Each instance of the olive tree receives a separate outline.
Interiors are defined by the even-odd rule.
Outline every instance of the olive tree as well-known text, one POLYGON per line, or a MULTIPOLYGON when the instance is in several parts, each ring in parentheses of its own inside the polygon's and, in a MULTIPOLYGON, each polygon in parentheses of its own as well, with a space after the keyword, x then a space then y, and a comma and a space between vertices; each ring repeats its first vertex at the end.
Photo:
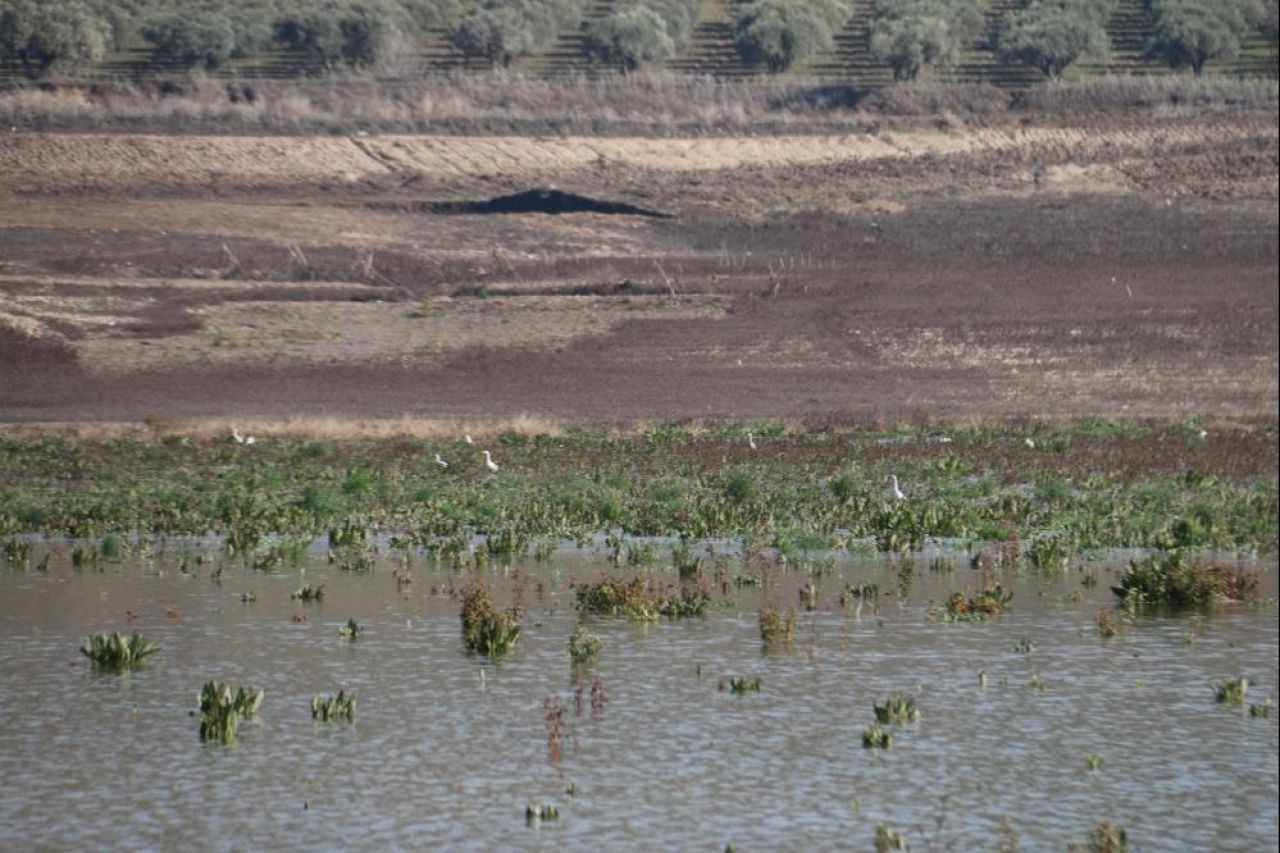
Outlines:
POLYGON ((1114 10, 1114 0, 1031 0, 1027 5, 1007 13, 1002 23, 998 41, 998 53, 1002 59, 1033 66, 1052 78, 1059 78, 1067 67, 1082 57, 1104 60, 1109 51, 1109 39, 1105 26, 1114 10))
POLYGON ((790 0, 757 0, 744 8, 735 21, 735 44, 745 63, 756 65, 763 64, 776 74, 815 54, 833 48, 835 35, 849 15, 848 6, 841 0, 817 0, 801 3, 790 0))
POLYGON ((1208 61, 1214 59, 1233 59, 1238 55, 1241 42, 1253 26, 1260 24, 1266 19, 1267 10, 1263 3, 1252 0, 1152 0, 1153 29, 1149 47, 1150 53, 1163 59, 1173 68, 1189 68, 1199 76, 1208 61))
POLYGON ((44 0, 0 0, 0 57, 12 57, 21 64, 25 76, 33 80, 55 69, 70 69, 101 58, 112 41, 113 36, 109 22, 88 4, 79 0, 61 0, 55 3, 44 0))
POLYGON ((874 9, 870 45, 872 54, 890 63, 896 80, 914 80, 924 65, 947 67, 955 64, 966 47, 981 33, 984 23, 982 10, 974 0, 877 0, 874 9))
POLYGON ((655 10, 643 4, 633 4, 592 23, 585 34, 584 48, 589 56, 608 64, 615 65, 624 73, 629 73, 642 65, 661 63, 676 51, 675 43, 669 34, 666 24, 655 10))
POLYGON ((487 0, 480 6, 464 16, 452 33, 453 44, 466 55, 484 57, 495 67, 506 67, 517 57, 531 52, 549 43, 561 32, 577 25, 582 17, 581 0, 487 0))
POLYGON ((298 0, 279 14, 274 23, 274 35, 278 42, 292 49, 309 52, 331 71, 338 66, 361 67, 377 64, 390 44, 410 25, 402 7, 390 0, 322 0, 318 2, 298 0))
POLYGON ((189 69, 198 67, 211 70, 225 63, 236 52, 236 39, 230 18, 226 15, 208 10, 190 10, 183 12, 173 12, 150 19, 142 28, 142 36, 152 47, 153 54, 160 58, 176 60, 189 69))

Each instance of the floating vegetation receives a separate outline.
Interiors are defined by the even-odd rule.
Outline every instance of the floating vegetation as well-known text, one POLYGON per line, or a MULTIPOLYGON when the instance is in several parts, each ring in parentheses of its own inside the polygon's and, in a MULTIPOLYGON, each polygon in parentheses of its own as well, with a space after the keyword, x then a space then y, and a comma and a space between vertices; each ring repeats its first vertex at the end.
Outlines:
POLYGON ((761 679, 738 676, 732 676, 720 679, 718 685, 718 690, 723 691, 728 690, 735 694, 743 694, 749 692, 759 692, 761 688, 761 679))
POLYGON ((1070 851, 1081 850, 1090 853, 1127 853, 1127 835, 1124 828, 1105 822, 1094 827, 1090 832, 1082 849, 1073 844, 1068 846, 1070 851))
POLYGON ((1110 638, 1116 636, 1126 625, 1125 615, 1123 611, 1118 611, 1103 609, 1099 609, 1096 616, 1096 623, 1099 634, 1104 638, 1110 638))
POLYGON ((865 730, 862 736, 862 743, 864 748, 869 749, 875 748, 882 749, 887 749, 892 747, 893 741, 893 736, 891 732, 883 728, 878 723, 865 730))
POLYGON ((1270 718, 1273 701, 1269 696, 1262 702, 1249 705, 1249 716, 1252 718, 1270 718))
POLYGON ((1102 756, 1097 754, 1089 754, 1086 758, 1086 767, 1089 772, 1097 772, 1104 769, 1104 761, 1102 756))
POLYGON ((353 641, 357 639, 364 632, 364 628, 357 623, 354 618, 350 618, 346 624, 340 628, 339 634, 341 638, 353 641))
POLYGON ((311 711, 312 719, 322 722, 338 721, 353 722, 354 718, 356 699, 354 695, 348 695, 341 689, 336 696, 322 696, 318 694, 311 700, 311 711))
POLYGON ((376 567, 376 553, 370 548, 363 546, 344 546, 330 551, 328 555, 329 562, 335 565, 342 571, 361 573, 372 572, 376 567))
POLYGON ((891 724, 901 726, 919 721, 921 715, 913 697, 902 693, 896 693, 882 703, 873 703, 873 710, 878 724, 885 725, 891 724))
POLYGON ((1248 692, 1250 683, 1246 677, 1237 677, 1213 685, 1217 702, 1231 704, 1239 706, 1243 704, 1248 692))
POLYGON ((604 646, 604 641, 601 637, 587 633, 582 625, 578 624, 568 644, 571 661, 577 665, 583 665, 595 662, 601 653, 604 646))
POLYGON ((1029 684, 1030 689, 1037 692, 1043 692, 1046 688, 1046 684, 1040 674, 1037 672, 1032 675, 1029 684))
POLYGON ((678 593, 668 594, 652 591, 643 576, 638 576, 629 581, 607 578, 591 583, 578 584, 575 588, 578 609, 584 612, 626 616, 636 621, 651 622, 662 616, 673 618, 701 616, 710 602, 710 593, 698 584, 685 584, 678 593))
POLYGON ((968 597, 962 592, 955 592, 950 596, 942 607, 932 607, 929 614, 931 618, 946 622, 981 621, 1010 609, 1013 594, 998 583, 983 590, 975 597, 968 597))
POLYGON ((886 824, 878 824, 876 829, 875 846, 877 853, 886 853, 887 851, 904 850, 909 849, 904 836, 886 824))
POLYGON ((760 634, 766 649, 786 649, 792 647, 794 643, 795 623, 795 615, 793 611, 788 611, 785 617, 775 608, 763 608, 759 614, 760 634))
POLYGON ((322 584, 316 587, 306 584, 290 594, 291 599, 306 602, 318 601, 324 598, 324 594, 325 585, 322 584))
POLYGON ((283 568, 298 568, 305 562, 310 543, 310 539, 300 538, 284 538, 270 545, 264 550, 254 555, 252 561, 252 565, 255 570, 266 571, 271 571, 283 568))
POLYGON ((89 636, 85 645, 80 648, 80 652, 90 659, 101 671, 121 672, 138 667, 144 659, 158 650, 156 645, 136 631, 129 638, 114 632, 109 635, 103 633, 89 636))
POLYGON ((1257 595, 1258 576, 1253 573, 1199 560, 1192 560, 1184 550, 1178 549, 1133 560, 1113 591, 1129 605, 1148 605, 1195 606, 1255 599, 1257 595))
POLYGON ((526 805, 526 821, 532 824, 544 821, 554 821, 559 819, 560 815, 559 809, 555 805, 540 803, 526 805))
POLYGON ((201 741, 216 740, 225 744, 235 741, 240 720, 254 716, 261 705, 264 693, 260 690, 254 691, 239 687, 234 690, 228 685, 221 682, 211 681, 202 688, 199 699, 200 718, 199 731, 201 741))
POLYGON ((515 611, 500 611, 493 604, 488 587, 473 578, 463 590, 462 597, 461 619, 464 643, 469 651, 495 658, 501 657, 513 650, 519 639, 521 630, 515 611))

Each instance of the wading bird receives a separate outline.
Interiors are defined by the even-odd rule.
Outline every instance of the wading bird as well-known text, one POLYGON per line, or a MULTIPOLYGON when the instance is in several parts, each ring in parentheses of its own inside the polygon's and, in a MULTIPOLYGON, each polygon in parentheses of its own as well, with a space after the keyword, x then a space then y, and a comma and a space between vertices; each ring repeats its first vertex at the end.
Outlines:
POLYGON ((238 432, 237 428, 233 426, 231 430, 232 436, 234 440, 237 444, 242 444, 251 445, 255 444, 256 440, 254 436, 243 436, 238 432))
POLYGON ((469 445, 474 444, 473 438, 468 434, 464 434, 464 442, 469 445))
POLYGON ((753 434, 750 431, 748 434, 748 444, 751 450, 756 451, 757 447, 753 434))
POLYGON ((437 452, 434 457, 436 465, 442 469, 446 469, 449 467, 447 462, 443 459, 439 453, 437 452))
POLYGON ((486 450, 483 453, 485 460, 485 465, 488 470, 493 473, 497 473, 499 471, 499 467, 493 460, 490 451, 486 450))
POLYGON ((892 484, 892 491, 894 499, 900 501, 906 499, 906 496, 901 490, 899 486, 899 482, 896 474, 891 474, 890 477, 892 484))

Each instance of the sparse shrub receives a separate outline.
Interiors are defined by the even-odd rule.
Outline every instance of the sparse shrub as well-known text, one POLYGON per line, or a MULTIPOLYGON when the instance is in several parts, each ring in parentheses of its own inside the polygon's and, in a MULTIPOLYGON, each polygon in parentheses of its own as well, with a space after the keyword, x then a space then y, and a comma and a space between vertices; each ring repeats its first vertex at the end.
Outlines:
POLYGON ((94 663, 96 667, 105 671, 120 672, 139 667, 145 659, 159 649, 152 642, 136 631, 129 638, 114 632, 110 635, 104 634, 91 635, 79 651, 94 663))

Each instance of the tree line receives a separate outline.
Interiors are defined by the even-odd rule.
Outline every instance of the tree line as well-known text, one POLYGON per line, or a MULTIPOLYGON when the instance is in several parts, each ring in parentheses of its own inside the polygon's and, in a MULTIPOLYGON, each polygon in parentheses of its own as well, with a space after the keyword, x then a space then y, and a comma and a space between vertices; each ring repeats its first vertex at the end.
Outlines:
MULTIPOLYGON (((0 59, 15 62, 30 79, 83 66, 140 39, 158 60, 190 69, 216 70, 230 61, 282 48, 303 52, 327 70, 372 68, 397 51, 409 50, 427 34, 443 32, 461 53, 499 68, 547 47, 563 33, 582 31, 585 57, 627 73, 664 62, 689 47, 701 10, 701 0, 616 0, 605 15, 583 25, 585 0, 143 0, 0 0, 0 59)), ((991 45, 1004 62, 1035 68, 1054 79, 1079 60, 1106 61, 1110 43, 1106 29, 1118 0, 1025 0, 997 19, 989 18, 990 0, 862 0, 870 3, 869 46, 873 56, 886 63, 897 80, 914 80, 924 67, 947 69, 978 44, 991 45)), ((1145 0, 1149 55, 1200 75, 1208 61, 1235 58, 1250 32, 1260 28, 1274 45, 1277 40, 1277 0, 1145 0)), ((732 29, 735 48, 743 64, 777 73, 833 48, 836 34, 847 27, 853 14, 853 0, 751 0, 735 7, 732 29)))

